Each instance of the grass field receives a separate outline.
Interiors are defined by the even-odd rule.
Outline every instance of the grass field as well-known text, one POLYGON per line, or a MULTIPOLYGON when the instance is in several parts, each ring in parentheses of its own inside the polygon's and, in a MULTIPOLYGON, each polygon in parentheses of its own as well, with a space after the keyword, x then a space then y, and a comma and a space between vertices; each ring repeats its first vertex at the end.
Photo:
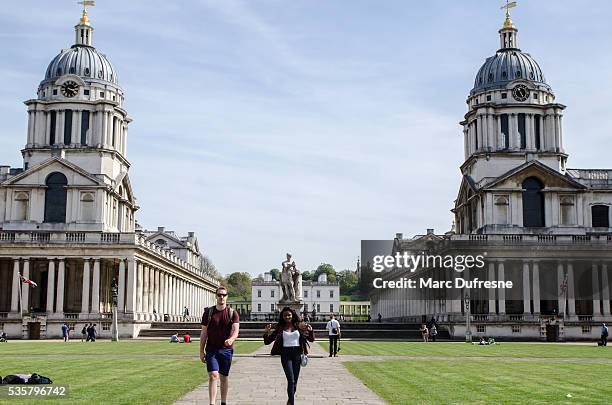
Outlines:
POLYGON ((391 404, 536 404, 540 403, 560 404, 564 403, 599 404, 609 404, 612 397, 612 386, 609 382, 610 363, 539 362, 478 360, 470 361, 447 361, 433 360, 364 362, 348 362, 344 365, 367 386, 391 404))
MULTIPOLYGON (((590 345, 565 343, 560 344, 516 343, 504 343, 497 345, 487 346, 471 345, 463 343, 435 342, 426 343, 420 342, 388 342, 356 341, 341 341, 341 355, 362 355, 366 356, 375 355, 382 356, 387 355, 424 357, 428 356, 441 357, 459 357, 463 356, 474 357, 482 356, 489 357, 572 358, 612 358, 612 347, 598 347, 594 344, 590 345)), ((328 351, 328 342, 320 341, 321 346, 328 351)))
MULTIPOLYGON (((82 343, 78 341, 73 341, 67 344, 60 342, 12 342, 0 344, 0 375, 37 373, 53 379, 54 384, 69 385, 69 397, 61 400, 45 400, 44 404, 71 404, 94 403, 117 404, 170 404, 208 379, 205 367, 197 358, 200 343, 184 344, 173 344, 157 341, 135 341, 82 343)), ((249 353, 262 345, 258 342, 246 342, 238 341, 235 345, 235 353, 242 354, 249 353)), ((38 402, 33 400, 10 400, 0 397, 0 403, 11 403, 28 404, 38 402)))

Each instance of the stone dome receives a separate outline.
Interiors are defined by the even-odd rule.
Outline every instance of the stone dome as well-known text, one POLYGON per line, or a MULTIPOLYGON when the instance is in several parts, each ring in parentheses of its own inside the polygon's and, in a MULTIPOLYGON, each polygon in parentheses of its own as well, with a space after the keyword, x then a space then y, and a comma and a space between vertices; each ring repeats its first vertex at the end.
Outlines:
POLYGON ((117 74, 114 68, 105 55, 99 52, 95 47, 77 44, 68 49, 63 49, 49 64, 43 82, 54 81, 61 76, 68 74, 74 74, 79 76, 86 81, 105 81, 118 85, 117 74))
POLYGON ((550 90, 549 86, 546 83, 542 70, 536 61, 527 53, 522 52, 520 49, 505 48, 500 50, 493 56, 488 58, 479 70, 475 78, 474 87, 471 91, 471 94, 482 91, 499 88, 505 88, 511 82, 515 80, 523 80, 536 83, 550 90))

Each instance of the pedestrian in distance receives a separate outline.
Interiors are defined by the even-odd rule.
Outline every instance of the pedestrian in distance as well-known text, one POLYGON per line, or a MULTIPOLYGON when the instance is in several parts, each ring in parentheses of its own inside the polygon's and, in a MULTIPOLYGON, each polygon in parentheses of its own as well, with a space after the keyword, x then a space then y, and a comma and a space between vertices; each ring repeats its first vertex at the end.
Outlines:
POLYGON ((63 340, 67 343, 69 339, 69 326, 65 323, 63 323, 61 327, 63 340))
POLYGON ((601 335, 601 345, 603 346, 607 346, 607 343, 609 332, 608 328, 605 323, 602 324, 601 335))
POLYGON ((426 325, 424 324, 423 323, 420 329, 421 334, 422 332, 422 337, 424 342, 428 342, 429 331, 426 325))
POLYGON ((287 395, 288 399, 287 404, 291 405, 295 405, 295 396, 298 380, 302 366, 307 365, 309 343, 315 340, 314 332, 311 325, 300 321, 299 317, 295 311, 288 307, 284 307, 281 312, 277 324, 273 329, 270 323, 265 328, 263 339, 266 345, 274 342, 270 355, 281 355, 281 364, 287 380, 287 395))
POLYGON ((337 357, 339 339, 341 338, 340 323, 335 319, 335 315, 332 313, 326 327, 328 331, 329 343, 329 357, 337 357))
POLYGON ((205 309, 201 323, 200 346, 200 360, 206 364, 209 377, 209 404, 215 404, 217 393, 217 381, 220 380, 221 392, 221 404, 226 405, 229 388, 229 375, 233 354, 233 345, 239 334, 239 314, 227 305, 228 289, 223 286, 219 286, 216 291, 216 305, 205 309))
POLYGON ((436 342, 436 337, 438 333, 437 330, 436 324, 434 322, 431 327, 429 332, 432 342, 436 342))
POLYGON ((81 332, 81 342, 84 342, 87 338, 87 332, 88 326, 89 325, 85 324, 82 329, 81 332))

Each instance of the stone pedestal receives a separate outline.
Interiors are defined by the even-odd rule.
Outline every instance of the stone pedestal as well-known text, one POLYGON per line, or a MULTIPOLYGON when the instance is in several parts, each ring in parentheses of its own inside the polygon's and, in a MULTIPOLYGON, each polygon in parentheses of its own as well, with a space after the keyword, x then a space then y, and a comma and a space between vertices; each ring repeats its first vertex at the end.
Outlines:
POLYGON ((281 311, 284 307, 288 307, 294 310, 297 314, 301 316, 301 310, 304 304, 300 301, 280 301, 278 304, 278 310, 281 311))

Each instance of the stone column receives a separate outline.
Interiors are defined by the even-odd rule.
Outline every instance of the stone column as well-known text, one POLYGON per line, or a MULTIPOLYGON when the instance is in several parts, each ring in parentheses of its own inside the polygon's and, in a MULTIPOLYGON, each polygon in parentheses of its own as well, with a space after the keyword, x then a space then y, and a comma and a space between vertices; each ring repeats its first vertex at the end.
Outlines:
POLYGON ((166 285, 165 280, 165 274, 163 271, 160 275, 160 305, 159 312, 162 322, 163 320, 163 316, 165 312, 165 289, 166 285))
POLYGON ((566 312, 565 303, 566 305, 567 291, 567 287, 564 292, 561 296, 561 286, 563 286, 565 281, 564 267, 563 263, 558 263, 557 268, 557 279, 558 281, 557 290, 559 294, 558 299, 558 310, 559 314, 566 312))
POLYGON ((56 313, 59 317, 63 317, 64 292, 65 288, 65 259, 60 257, 58 267, 57 285, 56 304, 56 313))
POLYGON ((149 270, 148 265, 147 265, 143 263, 142 265, 143 271, 143 289, 142 312, 146 314, 147 313, 149 312, 149 270))
POLYGON ((82 296, 81 314, 85 316, 89 315, 89 300, 90 278, 90 259, 85 258, 84 262, 83 273, 82 296))
POLYGON ((125 279, 125 260, 121 257, 119 264, 119 270, 118 293, 118 312, 125 312, 125 284, 126 286, 125 279))
POLYGON ((160 271, 159 269, 155 269, 154 283, 155 287, 154 292, 154 308, 156 309, 158 316, 160 312, 160 271))
POLYGON ((536 260, 532 264, 533 290, 532 295, 533 293, 533 309, 534 315, 540 315, 540 294, 539 271, 539 264, 536 260))
POLYGON ((148 302, 148 319, 150 320, 152 319, 152 315, 154 303, 154 271, 153 267, 149 266, 147 266, 148 270, 148 276, 149 280, 148 287, 149 285, 148 292, 147 300, 148 302))
MULTIPOLYGON (((29 312, 29 291, 30 287, 28 284, 22 283, 22 299, 23 311, 25 312, 29 312)), ((23 261, 23 274, 22 274, 24 278, 29 279, 29 258, 24 258, 23 261)))
MULTIPOLYGON (((496 289, 492 288, 488 290, 488 298, 489 314, 496 314, 495 295, 496 289)), ((488 280, 490 281, 494 281, 495 279, 495 263, 491 262, 489 263, 488 276, 488 280)))
POLYGON ((46 311, 49 316, 53 313, 55 284, 55 259, 48 259, 48 271, 47 288, 46 311))
POLYGON ((522 276, 523 282, 523 296, 524 314, 531 314, 530 295, 530 271, 528 262, 524 261, 523 264, 523 272, 522 276))
MULTIPOLYGON (((501 315, 505 315, 505 288, 504 290, 503 288, 498 290, 498 300, 499 314, 501 315)), ((504 262, 499 260, 498 265, 498 281, 502 282, 505 281, 504 266, 504 262)))
POLYGON ((573 264, 571 263, 567 263, 567 271, 568 289, 567 287, 568 295, 568 315, 573 316, 575 315, 575 287, 574 283, 573 264))
POLYGON ((141 262, 136 262, 137 271, 136 280, 137 289, 136 294, 136 312, 140 314, 143 312, 143 267, 141 262))
POLYGON ((91 296, 92 294, 91 313, 94 314, 98 314, 100 311, 100 258, 95 258, 94 261, 93 274, 92 287, 92 291, 91 296))
POLYGON ((132 258, 127 258, 127 278, 126 307, 125 312, 133 314, 136 310, 136 306, 137 294, 136 287, 137 281, 136 277, 135 260, 132 258))
POLYGON ((592 287, 593 289, 592 294, 593 316, 602 316, 600 305, 600 293, 599 274, 598 265, 594 263, 592 265, 592 287))
POLYGON ((610 316, 610 303, 609 278, 607 264, 603 263, 602 266, 602 289, 603 311, 603 316, 610 316))
POLYGON ((21 282, 19 278, 20 262, 18 258, 14 258, 13 261, 13 278, 12 285, 11 308, 11 312, 15 313, 19 313, 19 290, 21 282))

